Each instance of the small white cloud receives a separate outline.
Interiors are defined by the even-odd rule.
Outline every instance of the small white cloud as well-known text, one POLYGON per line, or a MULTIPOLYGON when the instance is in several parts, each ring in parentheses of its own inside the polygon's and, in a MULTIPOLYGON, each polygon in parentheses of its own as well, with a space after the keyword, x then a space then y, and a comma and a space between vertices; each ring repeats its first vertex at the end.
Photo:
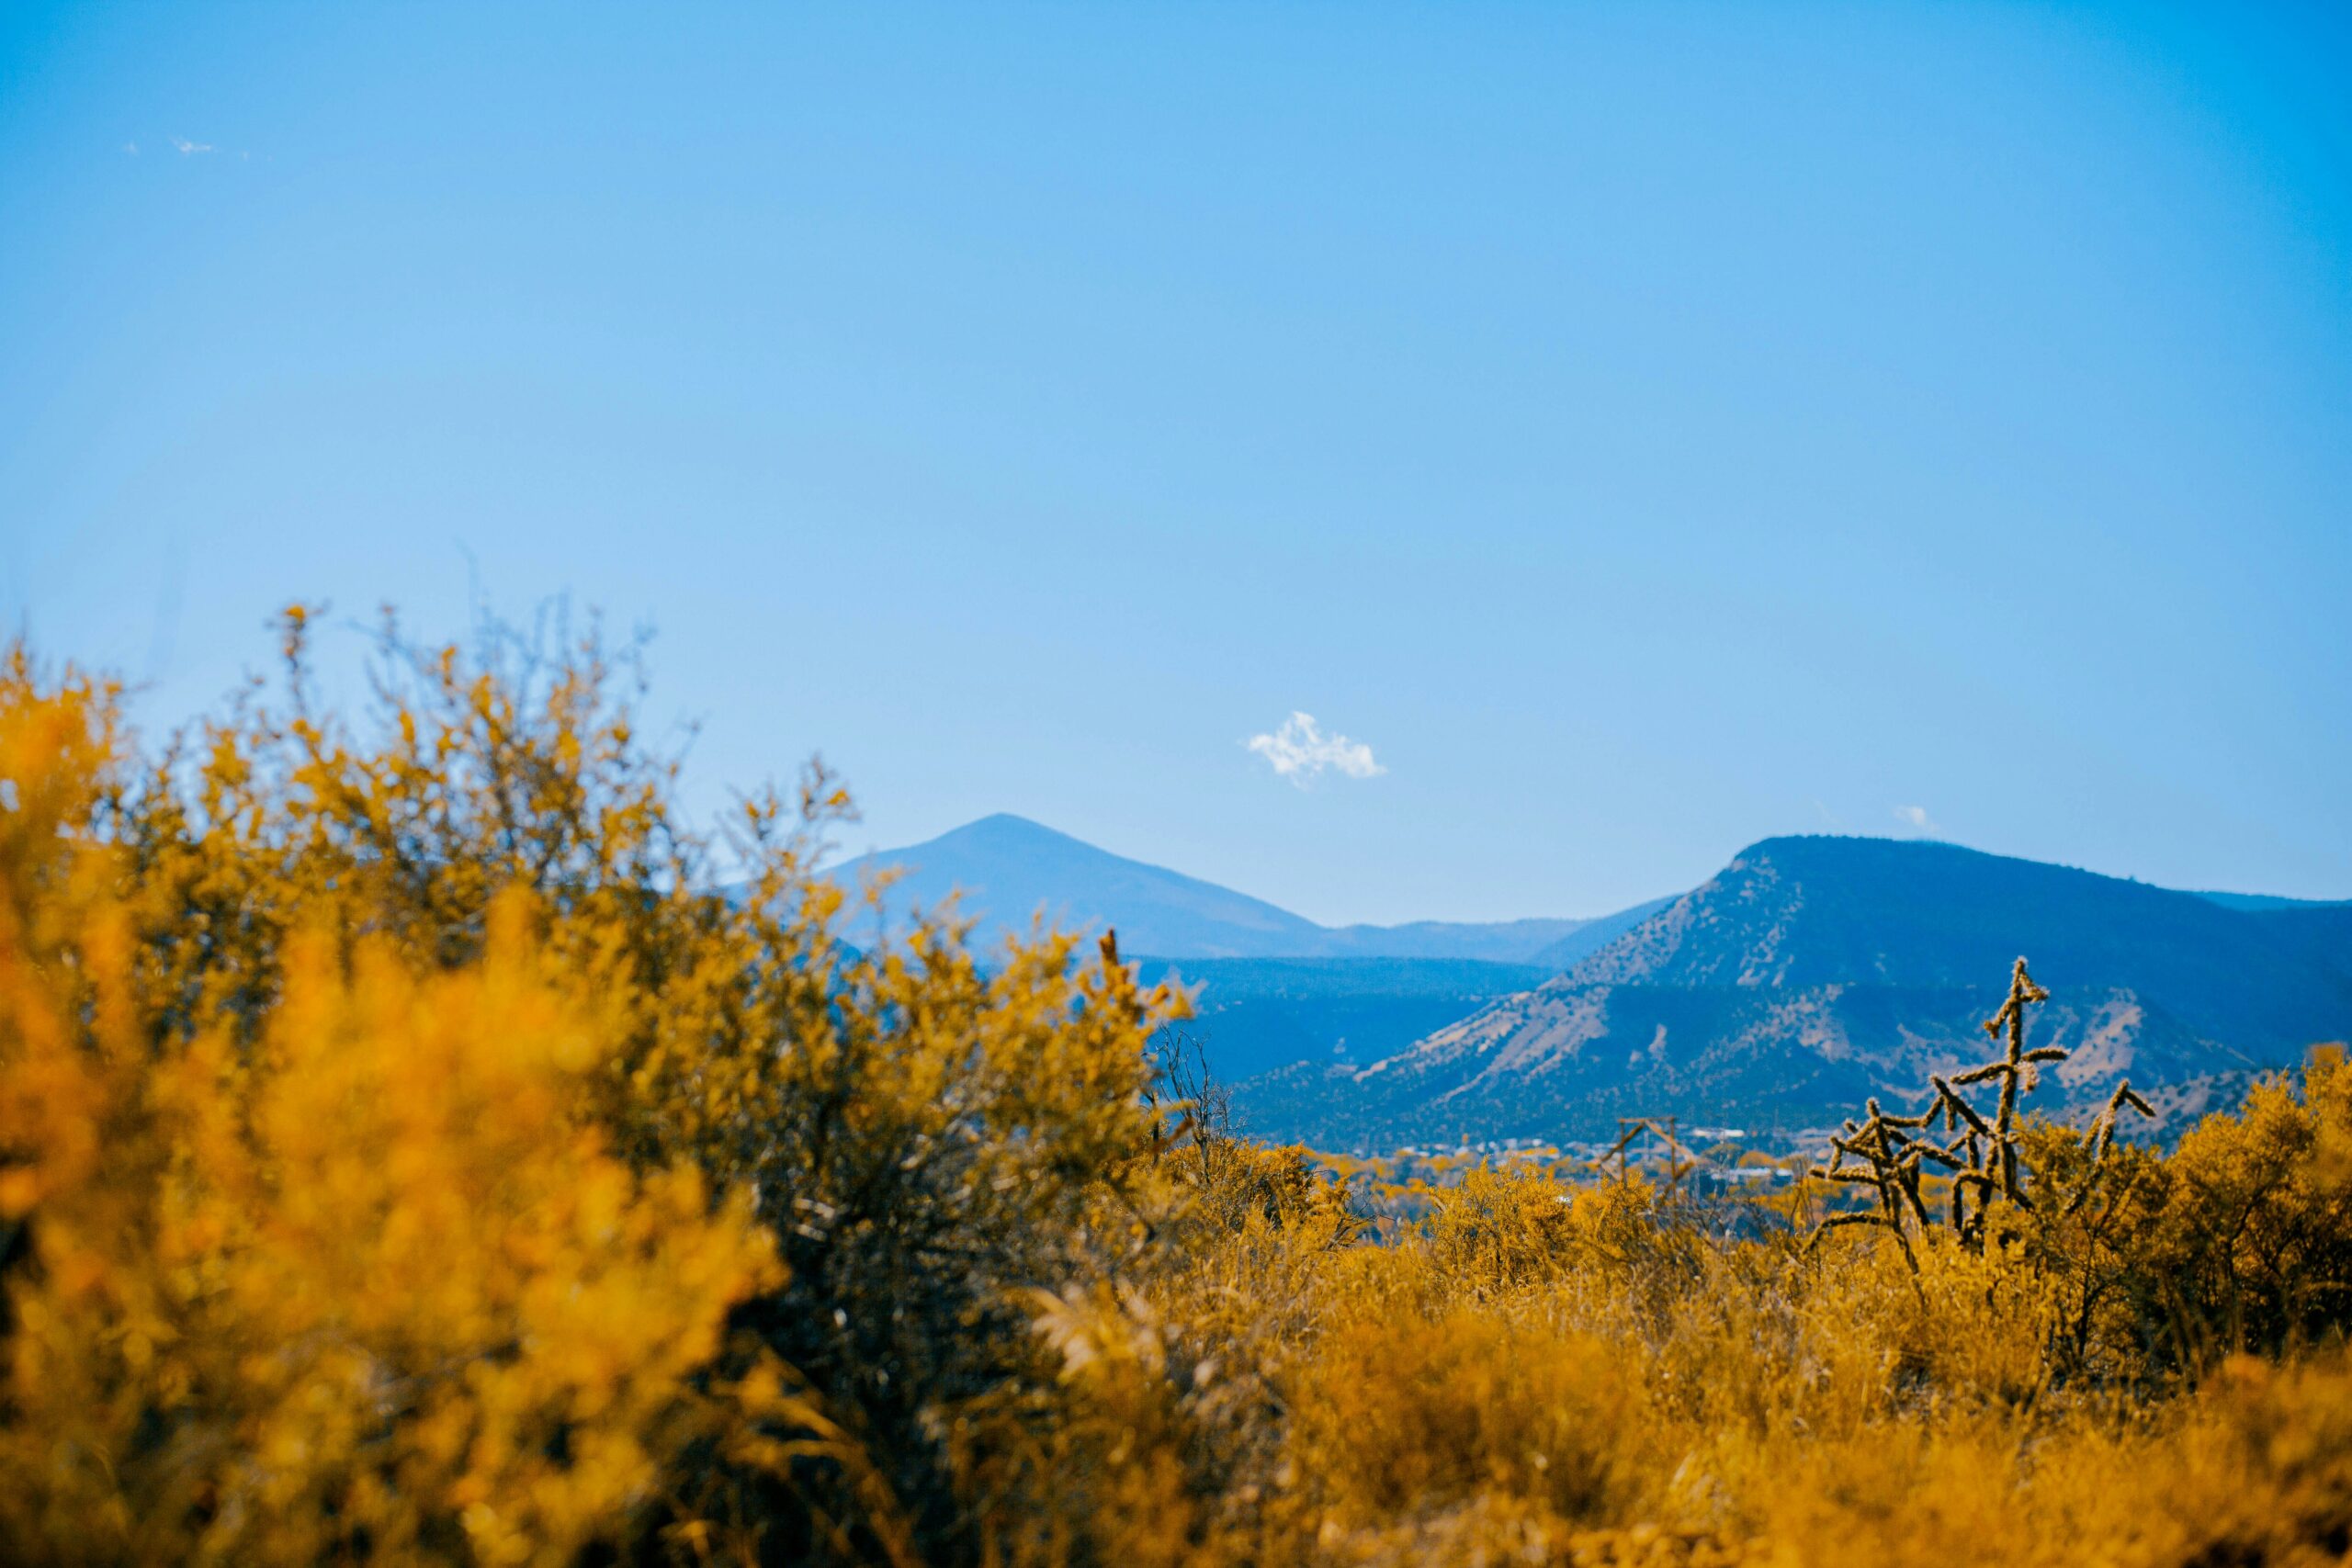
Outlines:
POLYGON ((126 141, 123 145, 123 150, 128 155, 138 156, 141 150, 134 140, 133 141, 126 141))
POLYGON ((170 139, 174 147, 183 155, 210 153, 217 150, 215 146, 209 144, 197 143, 184 138, 175 137, 170 139))
POLYGON ((1254 736, 1245 743, 1250 750, 1266 759, 1276 773, 1302 788, 1328 768, 1351 778, 1363 779, 1378 775, 1386 771, 1376 762, 1370 746, 1336 734, 1323 735, 1312 715, 1295 711, 1277 730, 1254 736))
POLYGON ((1894 808, 1894 816, 1917 832, 1929 835, 1939 834, 1941 829, 1923 806, 1898 806, 1894 808))

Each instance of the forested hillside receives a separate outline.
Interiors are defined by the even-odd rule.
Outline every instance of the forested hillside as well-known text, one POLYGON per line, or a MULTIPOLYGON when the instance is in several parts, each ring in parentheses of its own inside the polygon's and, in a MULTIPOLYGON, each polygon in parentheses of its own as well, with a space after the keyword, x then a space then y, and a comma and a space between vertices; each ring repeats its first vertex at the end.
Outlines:
POLYGON ((1381 1062, 1291 1067, 1244 1086, 1239 1100, 1257 1126, 1327 1146, 1375 1148, 1455 1137, 1600 1135, 1622 1115, 1674 1113, 1699 1120, 1819 1125, 1856 1101, 1951 1067, 1973 1049, 1972 1022, 1997 999, 1980 983, 2020 952, 2046 954, 2053 992, 2041 1028, 2075 1055, 2055 1076, 2056 1111, 2097 1103, 2121 1077, 2162 1089, 2171 1128, 2242 1090, 2250 1073, 2292 1064, 2313 1043, 2352 1037, 2352 911, 2342 907, 2233 909, 2207 897, 1938 843, 1826 837, 1767 840, 1744 852, 1715 877, 1536 989, 1504 999, 1381 1062))

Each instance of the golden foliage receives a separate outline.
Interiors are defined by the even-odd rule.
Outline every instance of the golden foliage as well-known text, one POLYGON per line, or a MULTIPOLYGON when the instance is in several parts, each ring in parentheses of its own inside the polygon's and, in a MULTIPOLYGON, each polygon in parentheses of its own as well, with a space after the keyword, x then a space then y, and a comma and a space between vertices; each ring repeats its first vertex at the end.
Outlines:
POLYGON ((1327 1519, 1342 1529, 1377 1527, 1397 1517, 1436 1512, 1484 1496, 1539 1506, 1549 1517, 1571 1521, 1604 1519, 1633 1493, 1630 1476, 1645 1461, 1642 1438, 1649 1422, 1641 1387, 1605 1339, 1463 1305, 1436 1317, 1391 1311, 1340 1322, 1327 1332, 1297 1386, 1298 1412, 1291 1435, 1293 1462, 1315 1480, 1327 1519))
POLYGON ((359 1552, 387 1561, 563 1562, 660 1496, 676 1456, 715 1424, 718 1407, 688 1378, 715 1355, 728 1309, 776 1277, 773 1246, 740 1201, 713 1209, 692 1167, 639 1176, 578 1116, 580 1082, 612 1047, 611 1023, 541 972, 522 895, 497 910, 483 958, 453 973, 418 976, 375 937, 342 952, 323 931, 288 943, 282 990, 248 1053, 223 1026, 159 1043, 149 1031, 107 852, 79 840, 106 750, 94 692, 36 694, 21 663, 0 688, 0 773, 17 804, 0 853, 9 896, 1 925, 0 1145, 9 1151, 0 1213, 23 1238, 8 1294, 7 1420, 0 1428, 0 1523, 19 1560, 160 1562, 186 1558, 302 1562, 359 1552))
POLYGON ((685 829, 594 639, 546 660, 498 638, 477 655, 381 641, 378 718, 361 725, 319 708, 299 612, 288 617, 285 676, 157 755, 130 748, 107 686, 9 658, 0 698, 0 1558, 29 1562, 760 1562, 1209 1564, 2322 1562, 2352 1548, 2352 1069, 2328 1050, 2160 1153, 2090 1132, 2030 1120, 2021 965, 1991 1064, 1951 1078, 1921 1116, 1871 1108, 1831 1160, 1870 1205, 1812 1246, 1763 1201, 1737 1226, 1673 1189, 1474 1166, 1393 1202, 1227 1132, 1213 1086, 1160 1071, 1147 1044, 1177 999, 1139 991, 1109 942, 1092 963, 1053 932, 984 956, 941 917, 852 947, 845 924, 876 907, 817 874, 823 827, 847 809, 829 775, 743 806, 724 847, 685 829), (1989 1115, 1959 1090, 1997 1084, 1989 1115))
POLYGON ((1046 937, 988 966, 938 919, 871 953, 839 941, 845 896, 811 874, 816 827, 846 803, 819 771, 796 803, 754 799, 739 816, 741 896, 712 892, 713 849, 673 816, 670 765, 643 752, 596 643, 539 663, 496 641, 482 658, 382 641, 379 720, 362 734, 314 705, 302 611, 287 617, 286 679, 149 760, 123 746, 111 690, 75 676, 46 681, 19 650, 0 682, 0 1223, 6 1223, 7 1400, 0 1425, 0 1541, 10 1557, 568 1561, 585 1544, 739 1557, 818 1552, 905 1561, 969 1535, 949 1473, 948 1413, 1036 1373, 1023 1288, 1132 1255, 1151 1230, 1144 1038, 1165 998, 1140 994, 1114 954, 1081 968, 1067 938, 1046 937))

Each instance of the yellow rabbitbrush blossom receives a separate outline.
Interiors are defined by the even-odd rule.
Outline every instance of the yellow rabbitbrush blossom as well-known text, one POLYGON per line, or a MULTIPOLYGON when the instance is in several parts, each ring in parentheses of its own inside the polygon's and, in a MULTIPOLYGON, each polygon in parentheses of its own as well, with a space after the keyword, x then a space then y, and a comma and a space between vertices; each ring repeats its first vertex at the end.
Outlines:
MULTIPOLYGON (((17 835, 86 865, 119 950, 120 1049, 64 1052, 78 1073, 107 1059, 130 1064, 102 1105, 26 1091, 19 1125, 48 1115, 55 1148, 106 1149, 104 1190, 151 1203, 160 1084, 191 1062, 181 1117, 227 1100, 265 1195, 295 1152, 353 1153, 352 1183, 319 1197, 311 1230, 429 1256, 433 1211, 530 1213, 599 1193, 575 1168, 593 1151, 631 1207, 659 1213, 692 1168, 718 1220, 773 1249, 775 1265, 722 1303, 727 1342, 697 1367, 672 1463, 590 1536, 641 1561, 956 1560, 989 1514, 1034 1506, 1016 1491, 1038 1478, 968 1436, 1023 1444, 1026 1428, 984 1418, 1057 1397, 1028 1332, 1028 1292, 1135 1265, 1166 1231, 1167 1181, 1154 1172, 1148 1033, 1172 997, 1142 989, 1106 940, 1100 964, 1077 964, 1074 940, 1049 933, 984 960, 951 919, 919 915, 886 942, 842 940, 850 910, 876 911, 817 873, 821 825, 847 815, 847 797, 819 766, 805 776, 796 813, 771 791, 744 802, 722 840, 687 827, 673 802, 675 760, 647 750, 596 636, 552 651, 493 629, 477 652, 409 645, 388 620, 375 649, 373 711, 344 714, 319 702, 307 652, 316 617, 298 608, 284 618, 283 672, 154 753, 113 747, 109 694, 74 687, 96 745, 74 810, 17 835), (390 1034, 445 1013, 462 1035, 481 1006, 446 987, 505 984, 530 985, 563 1015, 527 1076, 556 1087, 510 1129, 539 1140, 467 1167, 504 1175, 416 1186, 400 1215, 364 1182, 399 1123, 368 1120, 406 1093, 390 1034), (257 1117, 263 1095, 311 1094, 273 1123, 257 1117), (418 998, 391 1008, 382 977, 405 976, 418 998), (317 990, 323 964, 345 991, 317 990)), ((456 1300, 364 1253, 334 1269, 338 1287, 431 1314, 456 1300)), ((352 1506, 324 1491, 308 1496, 339 1552, 383 1557, 382 1530, 337 1535, 352 1506)), ((97 999, 81 957, 45 970, 58 1018, 97 999)), ((580 1420, 550 1427, 542 1446, 560 1476, 595 1459, 580 1420)), ((536 1349, 435 1353, 431 1376, 396 1374, 401 1392, 536 1349)), ((419 1550, 441 1559, 481 1560, 495 1536, 466 1532, 464 1513, 419 1550)), ((527 1032, 503 1024, 450 1059, 462 1075, 527 1032)), ((9 698, 28 715, 72 694, 42 690, 19 657, 9 698)), ((216 1488, 189 1502, 118 1509, 141 1519, 193 1511, 212 1532, 216 1488)), ((403 1506, 439 1506, 420 1473, 394 1488, 403 1506)), ((454 1105, 526 1103, 502 1089, 457 1089, 454 1105)), ((700 1332, 684 1320, 647 1341, 695 1348, 700 1332)), ((46 767, 67 742, 48 732, 20 749, 46 767)), ((497 1132, 469 1109, 445 1119, 453 1134, 497 1132)), ((55 924, 58 897, 42 892, 26 905, 55 924)))
POLYGON ((385 940, 298 932, 283 955, 283 985, 249 1052, 225 1026, 159 1043, 135 1001, 128 919, 111 894, 112 857, 79 836, 103 801, 107 694, 80 682, 44 695, 19 658, 0 698, 0 1220, 8 1232, 5 1411, 0 1411, 0 1555, 12 1562, 568 1562, 592 1541, 624 1541, 634 1518, 661 1499, 677 1453, 720 1427, 724 1403, 697 1386, 734 1304, 779 1279, 771 1242, 741 1201, 713 1206, 693 1168, 633 1173, 582 1116, 582 1084, 611 1052, 610 1021, 554 981, 535 951, 530 903, 518 894, 497 906, 480 962, 421 976, 385 940))

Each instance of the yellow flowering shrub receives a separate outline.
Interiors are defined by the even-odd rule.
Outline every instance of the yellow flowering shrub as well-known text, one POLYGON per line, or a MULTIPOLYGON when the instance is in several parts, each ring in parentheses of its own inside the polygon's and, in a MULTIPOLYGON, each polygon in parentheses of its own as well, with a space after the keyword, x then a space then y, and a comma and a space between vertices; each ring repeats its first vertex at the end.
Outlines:
POLYGON ((629 664, 592 639, 550 653, 497 636, 471 652, 379 641, 373 712, 336 713, 318 697, 302 612, 286 619, 283 673, 160 750, 135 748, 103 682, 0 665, 0 1562, 1076 1564, 1814 1564, 2335 1562, 2352 1548, 2352 1071, 2329 1049, 2162 1151, 2031 1121, 2014 1094, 2035 1058, 2018 1038, 1972 1078, 2004 1094, 1990 1134, 1940 1099, 1947 1161, 1917 1153, 1931 1118, 1876 1107, 1844 1135, 1848 1163, 1773 1199, 1706 1204, 1673 1190, 1458 1163, 1387 1193, 1232 1134, 1215 1089, 1149 1048, 1180 1001, 1052 931, 982 954, 938 911, 868 936, 879 903, 819 875, 824 830, 848 802, 820 768, 789 798, 753 796, 713 836, 679 819, 673 775, 616 694, 629 664))
POLYGON ((19 652, 5 680, 10 1034, 0 1042, 0 1200, 6 1201, 8 1350, 21 1359, 0 1514, 24 1540, 114 1540, 122 1554, 563 1561, 587 1541, 675 1555, 915 1558, 973 1539, 971 1489, 950 1463, 960 1410, 1057 1390, 1029 1331, 1028 1289, 1101 1276, 1157 1235, 1170 1184, 1153 1174, 1147 1036, 1170 998, 1139 991, 1114 953, 1088 964, 1057 934, 985 957, 937 917, 864 951, 841 940, 851 897, 812 873, 821 828, 847 801, 820 770, 794 801, 747 801, 723 845, 682 825, 672 803, 674 764, 647 750, 615 688, 621 667, 593 639, 546 658, 495 637, 476 653, 380 641, 373 717, 322 706, 300 609, 285 621, 284 673, 157 754, 130 750, 103 685, 41 679, 19 652), (96 1290, 125 1325, 48 1296, 96 1290))
POLYGON ((523 897, 498 908, 482 958, 451 972, 418 974, 383 940, 305 933, 288 946, 282 989, 246 1051, 225 1027, 158 1042, 144 1013, 107 851, 78 840, 106 756, 99 693, 36 694, 20 664, 0 688, 0 774, 13 801, 0 858, 7 896, 0 919, 1 1222, 11 1227, 5 1423, 0 1423, 0 1521, 14 1560, 306 1562, 358 1554, 383 1561, 567 1562, 587 1542, 617 1540, 660 1495, 677 1454, 718 1427, 719 1407, 692 1379, 717 1354, 729 1309, 778 1278, 772 1243, 740 1201, 714 1208, 692 1167, 639 1175, 582 1116, 582 1082, 614 1047, 612 1023, 537 963, 523 897))
POLYGON ((1329 1328, 1298 1386, 1299 1415, 1292 1432, 1294 1463, 1312 1478, 1327 1517, 1345 1529, 1444 1509, 1486 1495, 1536 1506, 1563 1521, 1603 1519, 1633 1491, 1632 1473, 1648 1462, 1644 1438, 1649 1424, 1640 1371, 1602 1337, 1562 1330, 1535 1315, 1511 1316, 1464 1306, 1434 1317, 1388 1312, 1349 1319, 1329 1328))

